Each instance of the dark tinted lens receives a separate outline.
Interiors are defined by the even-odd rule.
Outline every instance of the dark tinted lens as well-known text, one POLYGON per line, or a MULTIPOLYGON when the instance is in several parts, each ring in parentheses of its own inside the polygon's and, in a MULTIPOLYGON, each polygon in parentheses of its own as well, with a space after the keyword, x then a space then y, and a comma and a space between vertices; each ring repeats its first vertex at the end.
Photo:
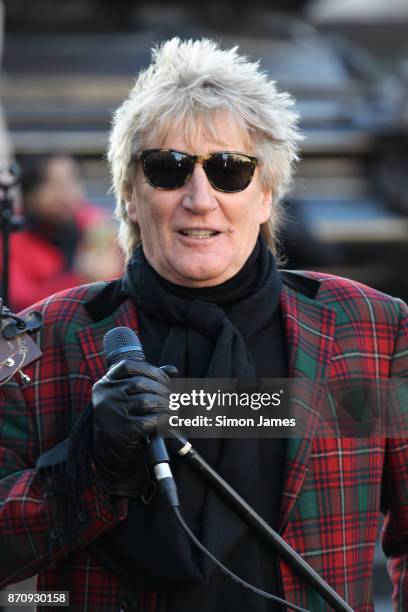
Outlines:
POLYGON ((148 181, 153 187, 165 189, 175 189, 181 187, 186 181, 187 177, 191 174, 193 167, 193 162, 189 157, 181 153, 174 151, 161 151, 147 151, 142 154, 141 159, 143 164, 143 168, 145 176, 148 181))
POLYGON ((204 168, 211 184, 216 189, 227 192, 235 192, 244 190, 249 184, 252 178, 255 168, 255 164, 248 158, 243 155, 225 152, 215 153, 205 161, 204 168))

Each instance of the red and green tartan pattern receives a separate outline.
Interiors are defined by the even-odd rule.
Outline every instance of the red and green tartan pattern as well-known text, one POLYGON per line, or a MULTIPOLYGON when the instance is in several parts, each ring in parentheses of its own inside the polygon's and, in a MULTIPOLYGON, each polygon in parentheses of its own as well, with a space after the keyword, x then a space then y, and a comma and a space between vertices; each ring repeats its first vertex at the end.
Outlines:
MULTIPOLYGON (((1 389, 0 420, 0 586, 6 585, 39 572, 38 588, 42 590, 70 590, 72 610, 97 610, 109 612, 120 609, 123 599, 132 610, 155 612, 157 603, 155 591, 122 583, 86 551, 86 545, 126 517, 126 499, 113 501, 92 486, 85 492, 81 513, 82 529, 61 548, 57 547, 50 531, 48 517, 56 501, 46 496, 34 468, 38 456, 68 437, 75 420, 89 402, 92 385, 106 370, 102 344, 104 333, 115 326, 138 327, 135 309, 129 301, 124 302, 114 314, 96 323, 91 321, 83 305, 105 285, 100 283, 62 292, 40 304, 46 325, 37 339, 43 351, 43 358, 25 369, 33 382, 21 389, 16 378, 1 389)), ((394 583, 394 610, 408 611, 408 440, 378 438, 321 438, 314 435, 318 422, 315 405, 307 417, 308 435, 300 439, 289 439, 281 509, 281 535, 359 612, 372 611, 372 572, 374 549, 383 484, 387 484, 387 513, 383 536, 384 548, 390 556, 389 567, 394 583)), ((303 377, 319 381, 335 381, 362 377, 370 379, 408 376, 408 310, 402 302, 351 281, 317 273, 305 273, 322 283, 315 300, 284 286, 281 301, 287 339, 291 377, 303 377)), ((280 566, 285 598, 316 612, 328 610, 328 606, 282 562, 280 566)))

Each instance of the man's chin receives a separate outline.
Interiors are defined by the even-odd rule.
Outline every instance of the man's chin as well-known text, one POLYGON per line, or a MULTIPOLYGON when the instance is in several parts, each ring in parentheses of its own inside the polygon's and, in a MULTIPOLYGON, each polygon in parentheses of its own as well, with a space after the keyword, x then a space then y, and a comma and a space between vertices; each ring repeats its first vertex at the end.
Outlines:
POLYGON ((191 266, 187 266, 184 268, 180 268, 177 270, 172 282, 181 285, 194 288, 214 286, 220 284, 229 278, 226 270, 215 267, 204 267, 200 268, 191 266))

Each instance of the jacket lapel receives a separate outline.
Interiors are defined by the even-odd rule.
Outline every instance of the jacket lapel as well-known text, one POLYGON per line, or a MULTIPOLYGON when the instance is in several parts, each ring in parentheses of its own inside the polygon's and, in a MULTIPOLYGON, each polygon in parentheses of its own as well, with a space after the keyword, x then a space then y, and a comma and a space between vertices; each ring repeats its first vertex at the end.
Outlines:
POLYGON ((102 377, 106 372, 107 366, 103 346, 103 339, 105 334, 114 327, 124 326, 129 327, 137 332, 138 330, 138 324, 136 312, 132 302, 129 299, 121 304, 119 308, 114 313, 103 318, 77 331, 77 334, 82 352, 86 361, 87 367, 93 382, 102 377))
POLYGON ((312 381, 323 383, 328 377, 328 372, 333 347, 336 315, 335 310, 285 285, 282 286, 281 307, 287 340, 289 361, 288 377, 300 383, 300 379, 305 380, 306 386, 294 383, 290 401, 292 406, 304 404, 305 396, 307 400, 307 408, 301 412, 305 415, 304 428, 305 434, 300 438, 288 438, 279 531, 283 532, 299 495, 306 475, 314 434, 319 421, 318 389, 311 390, 313 386, 312 381), (306 381, 310 381, 309 387, 306 381))

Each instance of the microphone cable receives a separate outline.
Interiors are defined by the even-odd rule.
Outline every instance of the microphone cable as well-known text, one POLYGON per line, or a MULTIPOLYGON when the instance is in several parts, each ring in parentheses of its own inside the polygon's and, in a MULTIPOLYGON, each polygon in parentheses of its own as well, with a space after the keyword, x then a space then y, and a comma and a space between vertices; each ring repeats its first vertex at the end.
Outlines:
POLYGON ((172 508, 179 524, 183 529, 198 549, 205 555, 227 576, 242 587, 252 592, 265 598, 267 598, 298 612, 311 612, 296 605, 252 585, 239 577, 220 562, 196 537, 184 520, 178 507, 173 505, 172 508))

